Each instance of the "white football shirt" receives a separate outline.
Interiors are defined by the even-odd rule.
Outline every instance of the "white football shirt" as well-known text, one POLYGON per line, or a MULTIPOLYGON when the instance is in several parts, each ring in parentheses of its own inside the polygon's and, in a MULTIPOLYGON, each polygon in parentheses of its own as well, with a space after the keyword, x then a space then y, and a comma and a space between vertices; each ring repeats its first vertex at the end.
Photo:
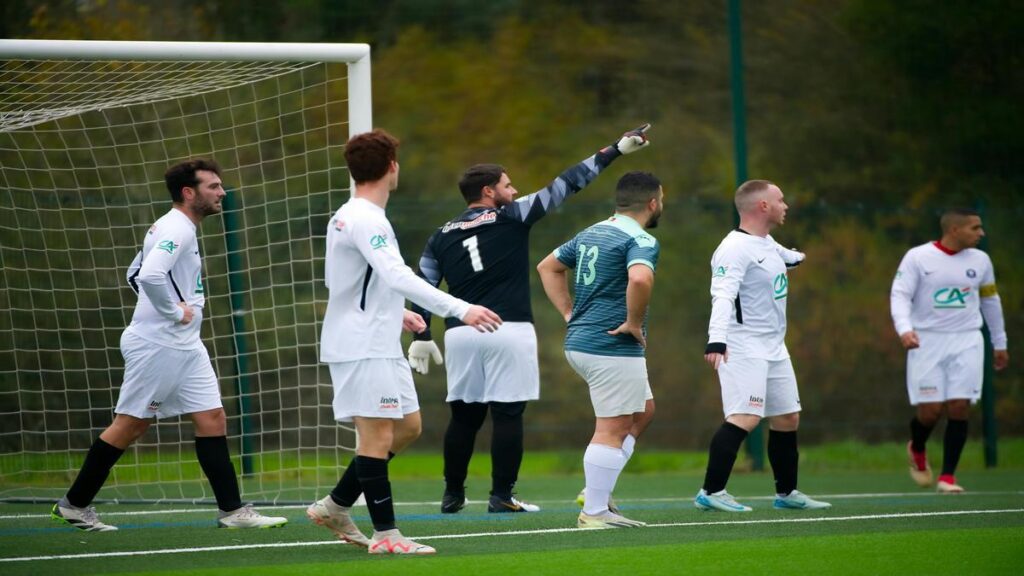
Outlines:
POLYGON ((143 247, 128 268, 128 282, 139 295, 131 323, 126 330, 146 340, 175 349, 201 349, 200 330, 205 297, 201 274, 202 270, 195 225, 182 211, 173 208, 152 225, 145 237, 143 247), (185 313, 177 304, 183 301, 193 309, 193 320, 184 326, 180 321, 185 313))
POLYGON ((725 237, 711 258, 712 279, 711 283, 712 311, 709 326, 709 343, 725 343, 731 358, 745 357, 772 360, 782 360, 790 357, 784 341, 786 330, 786 305, 788 294, 788 280, 787 267, 797 266, 803 259, 803 254, 781 247, 769 234, 765 237, 756 236, 736 229, 725 237))
POLYGON ((980 249, 968 248, 952 254, 937 242, 931 242, 909 249, 900 264, 892 285, 890 298, 891 314, 898 335, 910 331, 961 332, 981 329, 983 316, 989 327, 993 347, 999 351, 1007 348, 1007 338, 1000 299, 997 291, 993 266, 988 255, 980 249))
POLYGON ((433 287, 413 272, 403 261, 393 229, 382 208, 364 198, 352 198, 337 211, 328 224, 326 237, 325 280, 330 293, 321 336, 320 360, 329 363, 374 358, 403 358, 400 338, 404 311, 404 300, 408 299, 437 315, 463 317, 469 309, 469 304, 433 287))

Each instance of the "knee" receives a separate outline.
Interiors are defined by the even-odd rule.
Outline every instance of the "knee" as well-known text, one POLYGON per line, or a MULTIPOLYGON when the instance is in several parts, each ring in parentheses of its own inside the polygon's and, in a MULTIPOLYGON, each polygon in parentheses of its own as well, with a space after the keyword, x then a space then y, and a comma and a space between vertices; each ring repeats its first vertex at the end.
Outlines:
POLYGON ((226 414, 222 408, 196 414, 193 419, 196 429, 197 436, 223 436, 227 434, 226 418, 226 414))
POLYGON ((919 404, 917 407, 917 418, 920 423, 926 426, 934 426, 939 419, 942 413, 942 404, 936 403, 928 403, 926 404, 919 404))
POLYGON ((492 416, 495 420, 516 421, 521 421, 526 405, 526 401, 521 402, 512 402, 508 403, 502 402, 494 402, 490 403, 490 408, 492 416))
POLYGON ((460 401, 450 403, 452 418, 451 422, 455 425, 464 427, 475 431, 480 429, 486 417, 488 405, 480 403, 467 403, 460 401))
POLYGON ((133 417, 122 415, 117 415, 114 421, 99 437, 109 444, 121 449, 125 449, 139 438, 144 435, 150 425, 150 421, 133 417))
POLYGON ((968 401, 965 400, 949 401, 947 407, 947 415, 949 419, 958 420, 968 420, 969 412, 970 405, 968 401))
POLYGON ((799 412, 772 417, 770 423, 770 429, 782 432, 789 432, 796 431, 799 426, 799 412))
POLYGON ((396 432, 396 436, 401 435, 400 439, 396 437, 396 440, 399 440, 403 443, 411 442, 419 438, 422 432, 422 421, 418 421, 409 423, 396 432))
POLYGON ((761 420, 760 416, 749 414, 734 414, 726 417, 726 422, 743 429, 748 432, 752 431, 756 427, 757 427, 761 420))

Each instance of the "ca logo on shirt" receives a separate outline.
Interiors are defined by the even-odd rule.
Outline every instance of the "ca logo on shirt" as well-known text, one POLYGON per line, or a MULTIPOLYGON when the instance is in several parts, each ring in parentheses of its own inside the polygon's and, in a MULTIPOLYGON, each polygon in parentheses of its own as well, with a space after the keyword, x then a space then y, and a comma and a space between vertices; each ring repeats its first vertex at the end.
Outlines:
POLYGON ((972 291, 970 287, 959 288, 953 287, 947 287, 938 289, 933 295, 933 300, 934 308, 964 308, 967 306, 966 301, 972 291))
POLYGON ((378 234, 370 238, 370 243, 371 247, 375 250, 386 247, 387 245, 387 235, 383 234, 378 234))
POLYGON ((719 266, 713 270, 713 278, 717 278, 725 276, 728 270, 728 266, 719 266))
POLYGON ((157 245, 156 249, 165 251, 169 254, 173 254, 174 250, 176 250, 179 246, 179 245, 170 240, 164 240, 157 245))
POLYGON ((777 300, 787 297, 788 293, 788 278, 785 273, 781 273, 775 277, 773 284, 774 299, 777 300))

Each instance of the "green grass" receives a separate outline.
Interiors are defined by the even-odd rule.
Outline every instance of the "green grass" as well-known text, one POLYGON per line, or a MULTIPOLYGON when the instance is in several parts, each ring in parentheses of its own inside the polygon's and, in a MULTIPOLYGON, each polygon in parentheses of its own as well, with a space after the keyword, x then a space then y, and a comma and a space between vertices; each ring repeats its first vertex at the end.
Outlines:
MULTIPOLYGON (((255 574, 563 574, 615 570, 638 574, 711 573, 933 574, 937 573, 1012 574, 1024 560, 1024 476, 1017 459, 1005 458, 1006 465, 992 471, 968 462, 958 479, 970 492, 956 496, 942 496, 914 487, 906 475, 898 446, 879 448, 878 466, 852 467, 847 447, 833 446, 819 450, 805 449, 801 490, 833 501, 834 509, 821 512, 775 511, 770 506, 771 474, 736 472, 729 490, 756 510, 743 516, 695 511, 691 500, 700 484, 703 466, 668 472, 658 469, 689 461, 690 455, 649 454, 631 462, 615 492, 625 514, 652 525, 638 530, 579 531, 572 528, 578 510, 572 500, 582 485, 582 475, 525 472, 518 487, 523 498, 543 506, 537 514, 493 515, 484 511, 489 479, 477 473, 466 482, 470 503, 461 514, 440 516, 437 505, 443 485, 437 475, 422 479, 423 468, 394 478, 398 520, 403 532, 439 548, 438 556, 427 558, 378 558, 352 546, 335 544, 330 533, 307 522, 302 506, 266 510, 289 517, 290 524, 281 530, 243 531, 216 530, 212 507, 100 505, 101 518, 123 528, 113 533, 82 533, 49 520, 46 505, 0 504, 0 558, 69 555, 77 557, 0 563, 1 574, 255 574), (826 461, 847 462, 831 471, 812 463, 826 461), (229 547, 222 551, 183 550, 216 546, 229 547), (131 551, 139 555, 103 556, 131 551), (882 469, 882 455, 890 457, 882 469)), ((546 470, 559 466, 569 456, 534 454, 532 466, 546 470)), ((439 471, 440 459, 419 455, 403 459, 439 471)), ((356 521, 367 530, 370 525, 364 509, 357 508, 356 521)), ((869 448, 862 454, 867 462, 876 461, 869 448)))

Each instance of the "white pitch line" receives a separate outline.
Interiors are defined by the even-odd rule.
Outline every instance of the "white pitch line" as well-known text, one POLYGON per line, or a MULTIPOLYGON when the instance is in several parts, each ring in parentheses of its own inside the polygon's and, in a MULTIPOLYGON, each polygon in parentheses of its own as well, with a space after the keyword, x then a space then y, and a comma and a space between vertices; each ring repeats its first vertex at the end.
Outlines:
MULTIPOLYGON (((695 522, 648 524, 647 528, 686 527, 699 527, 719 525, 747 525, 826 522, 875 520, 951 516, 1024 513, 1024 507, 1015 509, 973 510, 910 513, 877 514, 854 516, 795 518, 725 521, 695 522)), ((229 551, 274 548, 303 547, 345 543, 337 541, 317 541, 313 542, 287 542, 277 543, 149 550, 22 557, 0 558, 0 563, 55 560, 72 560, 92 558, 103 558, 229 551)), ((584 533, 592 531, 582 531, 574 527, 562 528, 472 533, 443 535, 408 536, 416 540, 444 540, 502 536, 554 534, 571 532, 584 533)))
MULTIPOLYGON (((1024 491, 971 491, 953 495, 934 492, 851 493, 843 494, 819 494, 814 497, 824 500, 835 499, 914 497, 965 498, 975 496, 1024 496, 1024 491)), ((197 506, 184 509, 141 510, 131 511, 103 511, 104 517, 125 517, 154 515, 198 513, 209 514, 213 509, 209 506, 197 506)), ((691 501, 691 497, 681 496, 679 497, 644 498, 629 498, 622 500, 628 504, 672 502, 687 503, 691 501)), ((18 514, 0 515, 0 520, 19 519, 50 518, 50 514, 36 514, 18 514)), ((441 501, 421 501, 417 502, 394 502, 395 507, 426 506, 439 506, 441 501)), ((308 505, 270 505, 258 507, 263 510, 276 510, 305 509, 308 505)), ((568 505, 575 500, 560 499, 556 500, 529 500, 537 504, 559 504, 568 505)), ((738 500, 765 501, 773 500, 775 496, 739 496, 738 500)), ((486 500, 467 500, 466 504, 487 504, 486 500)))

